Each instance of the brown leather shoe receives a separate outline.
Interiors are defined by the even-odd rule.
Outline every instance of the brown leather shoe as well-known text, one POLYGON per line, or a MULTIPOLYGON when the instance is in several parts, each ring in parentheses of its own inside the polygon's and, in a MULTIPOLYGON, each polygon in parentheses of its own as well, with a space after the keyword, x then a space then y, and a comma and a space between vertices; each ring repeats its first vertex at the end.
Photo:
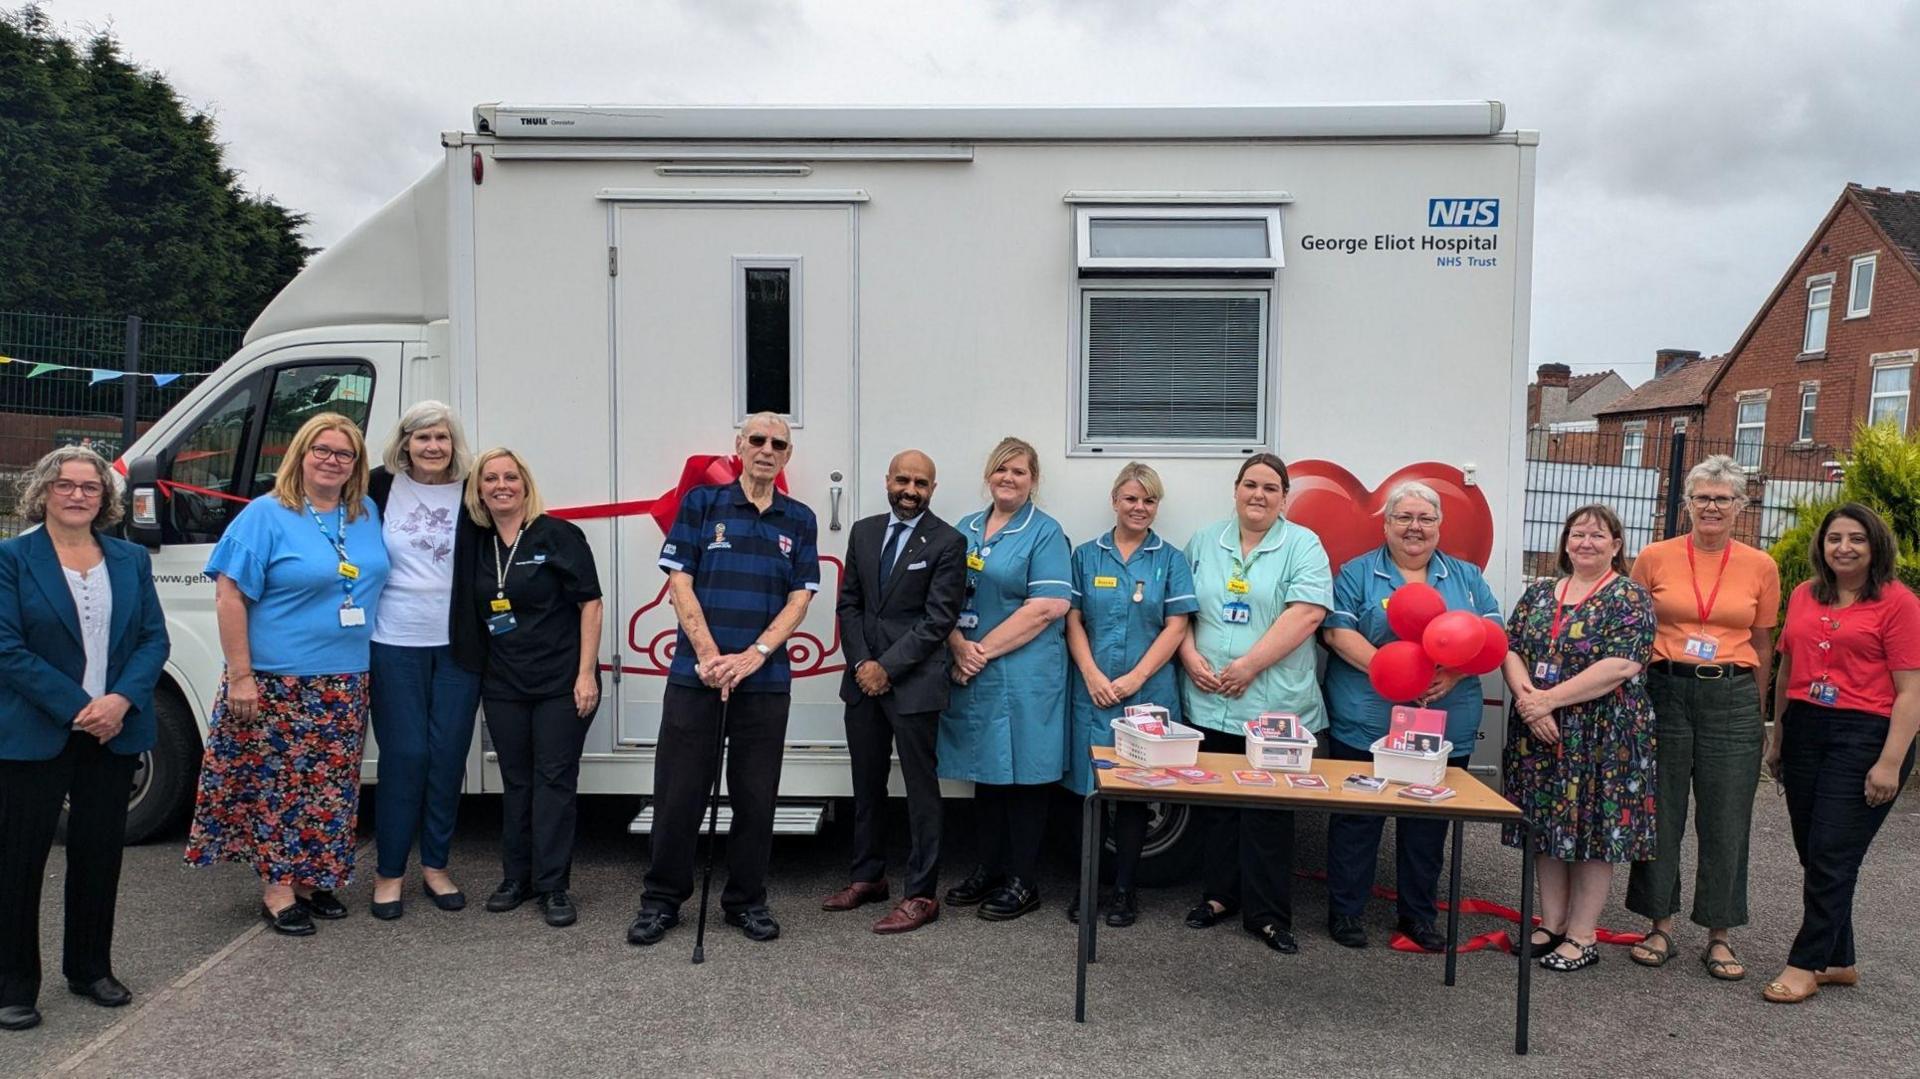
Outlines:
POLYGON ((940 907, 938 901, 930 897, 913 897, 904 900, 873 927, 873 933, 886 935, 913 931, 937 919, 940 907))
POLYGON ((822 901, 822 910, 832 912, 850 911, 866 903, 882 901, 888 897, 889 888, 885 879, 875 882, 855 881, 822 901))

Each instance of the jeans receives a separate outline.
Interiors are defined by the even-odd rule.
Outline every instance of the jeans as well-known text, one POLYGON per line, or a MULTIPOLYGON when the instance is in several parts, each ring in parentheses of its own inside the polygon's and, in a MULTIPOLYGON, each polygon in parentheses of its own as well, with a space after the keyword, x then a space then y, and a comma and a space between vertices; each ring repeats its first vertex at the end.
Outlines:
POLYGON ((414 840, 418 840, 423 867, 445 870, 471 745, 481 678, 454 663, 450 646, 412 647, 374 643, 370 651, 371 719, 378 745, 375 833, 379 876, 390 878, 404 877, 414 840))

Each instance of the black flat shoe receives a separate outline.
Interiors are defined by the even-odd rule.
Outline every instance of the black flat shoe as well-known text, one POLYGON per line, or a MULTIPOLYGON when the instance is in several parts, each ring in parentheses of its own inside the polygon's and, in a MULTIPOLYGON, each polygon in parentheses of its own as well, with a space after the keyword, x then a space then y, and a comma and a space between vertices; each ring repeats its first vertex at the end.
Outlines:
POLYGON ((978 917, 991 921, 1003 921, 1015 919, 1038 908, 1040 901, 1040 895, 1036 886, 1018 877, 1009 877, 1003 886, 981 902, 977 911, 978 917))
POLYGON ((429 883, 422 879, 422 888, 425 895, 435 907, 442 911, 453 912, 463 910, 467 905, 467 898, 463 891, 457 890, 446 893, 435 893, 429 883))
POLYGON ((1298 943, 1290 932, 1273 924, 1268 924, 1255 929, 1248 930, 1271 949, 1281 954, 1292 955, 1299 951, 1298 943))
POLYGON ((1427 953, 1444 953, 1447 949, 1447 940, 1444 934, 1440 933, 1432 922, 1421 921, 1407 917, 1399 917, 1395 928, 1427 953))
POLYGON ((748 939, 758 942, 772 941, 780 936, 780 927, 767 907, 755 907, 739 911, 727 911, 724 916, 727 924, 740 928, 748 939))
POLYGON ((501 882, 485 902, 485 909, 490 912, 499 913, 513 910, 534 895, 530 883, 508 879, 501 882))
POLYGON ((1120 928, 1134 925, 1137 919, 1136 894, 1132 888, 1118 888, 1113 892, 1105 918, 1105 922, 1109 927, 1120 928))
POLYGON ((39 1025, 42 1020, 41 1014, 35 1007, 24 1005, 12 1005, 0 1008, 0 1029, 15 1031, 27 1030, 39 1025))
MULTIPOLYGON (((1545 969, 1563 973, 1577 971, 1596 964, 1600 957, 1597 944, 1576 945, 1580 950, 1578 957, 1569 958, 1556 950, 1548 953, 1539 960, 1539 964, 1545 969)), ((1562 943, 1574 943, 1569 940, 1562 943)))
POLYGON ((1355 949, 1363 949, 1369 947, 1369 938, 1362 919, 1355 916, 1336 914, 1330 914, 1328 921, 1328 934, 1334 942, 1344 947, 1355 949))
POLYGON ((627 943, 638 946, 650 946, 659 942, 680 920, 678 911, 655 908, 641 908, 627 932, 627 943))
MULTIPOLYGON (((1068 921, 1073 924, 1079 924, 1082 904, 1082 893, 1077 890, 1072 899, 1066 907, 1066 916, 1068 921)), ((1112 901, 1112 894, 1103 890, 1098 899, 1097 912, 1104 912, 1109 909, 1112 901)))
POLYGON ((1229 906, 1217 911, 1213 907, 1211 901, 1204 899, 1186 913, 1184 922, 1189 928, 1200 929, 1210 928, 1236 913, 1236 908, 1229 906))
POLYGON ((404 900, 397 900, 390 902, 373 901, 370 905, 370 913, 378 920, 389 921, 396 920, 402 917, 404 913, 404 900))
POLYGON ((1527 936, 1527 944, 1523 947, 1516 946, 1516 954, 1522 958, 1537 960, 1552 952, 1567 939, 1564 934, 1556 933, 1536 927, 1533 932, 1546 934, 1546 941, 1533 941, 1531 932, 1527 936))
POLYGON ((948 889, 944 897, 945 904, 952 906, 971 906, 981 903, 1001 886, 1002 878, 987 871, 985 867, 977 866, 962 882, 948 889))
POLYGON ((307 937, 315 934, 316 928, 308 908, 296 901, 277 913, 263 903, 260 908, 260 914, 276 933, 287 936, 298 937, 307 937))
POLYGON ((306 908, 312 917, 327 920, 339 920, 348 916, 348 909, 331 890, 316 889, 309 896, 296 898, 296 903, 306 908))
POLYGON ((577 919, 577 910, 567 891, 563 889, 556 889, 545 894, 541 899, 541 908, 545 923, 551 927, 561 928, 573 925, 577 919))
POLYGON ((73 994, 90 999, 102 1007, 112 1008, 124 1006, 131 1002, 133 994, 125 985, 112 976, 108 975, 88 983, 69 981, 69 989, 73 994))

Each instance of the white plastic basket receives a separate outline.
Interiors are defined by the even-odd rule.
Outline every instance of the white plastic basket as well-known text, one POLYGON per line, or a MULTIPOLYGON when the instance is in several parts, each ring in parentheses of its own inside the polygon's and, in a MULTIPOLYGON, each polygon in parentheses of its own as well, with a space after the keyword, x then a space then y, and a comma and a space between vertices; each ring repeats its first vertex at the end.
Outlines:
POLYGON ((1123 721, 1125 717, 1116 717, 1110 724, 1114 733, 1116 756, 1142 767, 1187 767, 1195 764, 1203 736, 1197 729, 1175 722, 1167 722, 1165 735, 1155 736, 1144 734, 1123 721))
POLYGON ((1396 783, 1427 785, 1439 785, 1444 778, 1453 747, 1451 742, 1443 741, 1437 750, 1425 753, 1387 748, 1384 736, 1371 745, 1375 776, 1396 783))
POLYGON ((1257 770, 1303 773, 1310 772, 1317 739, 1313 733, 1302 728, 1304 739, 1262 737, 1249 731, 1245 739, 1245 751, 1250 767, 1257 770))

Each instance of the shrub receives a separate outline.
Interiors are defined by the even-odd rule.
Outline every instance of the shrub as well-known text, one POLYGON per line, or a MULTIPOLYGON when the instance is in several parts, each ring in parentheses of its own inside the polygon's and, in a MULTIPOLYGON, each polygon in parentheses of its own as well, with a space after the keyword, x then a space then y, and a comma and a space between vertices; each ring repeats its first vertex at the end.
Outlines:
POLYGON ((1784 532, 1770 550, 1780 570, 1783 603, 1795 586, 1811 578, 1810 547, 1816 529, 1827 513, 1844 502, 1859 501, 1884 516, 1899 543, 1898 576, 1909 587, 1920 593, 1920 434, 1905 436, 1890 422, 1857 428, 1838 495, 1831 498, 1813 500, 1797 508, 1795 523, 1784 532))

